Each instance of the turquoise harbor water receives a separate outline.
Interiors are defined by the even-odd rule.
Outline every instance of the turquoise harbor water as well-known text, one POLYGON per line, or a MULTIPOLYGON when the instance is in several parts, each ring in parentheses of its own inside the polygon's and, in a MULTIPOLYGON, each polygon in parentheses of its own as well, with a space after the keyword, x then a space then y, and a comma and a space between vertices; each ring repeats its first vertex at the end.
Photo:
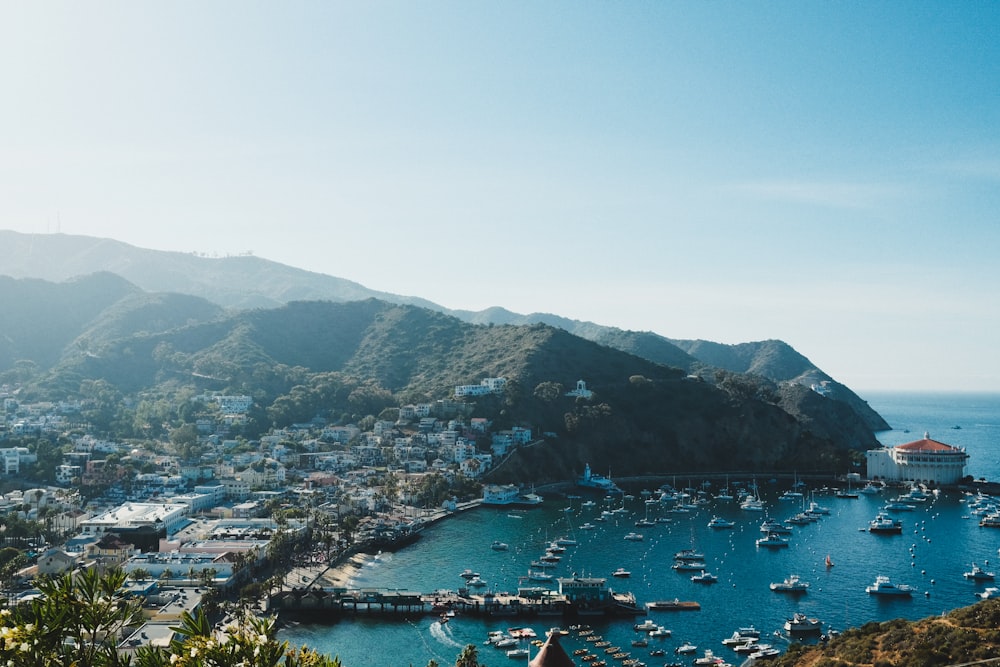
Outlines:
MULTIPOLYGON (((580 544, 568 547, 554 575, 607 576, 614 589, 634 592, 640 603, 661 599, 697 600, 700 612, 651 612, 649 617, 673 631, 671 639, 651 640, 648 648, 631 647, 635 634, 630 620, 589 621, 596 631, 651 666, 678 661, 672 650, 686 640, 697 645, 700 656, 707 647, 737 665, 739 657, 720 643, 738 627, 752 625, 770 636, 796 611, 817 617, 835 630, 898 617, 916 619, 975 602, 974 593, 985 588, 962 577, 974 561, 989 570, 1000 565, 1000 529, 981 528, 960 493, 940 494, 908 512, 895 513, 905 526, 902 535, 871 535, 864 529, 887 499, 876 495, 842 500, 826 490, 814 489, 814 500, 831 511, 817 522, 794 528, 788 548, 769 550, 755 546, 763 517, 786 518, 802 510, 802 503, 777 499, 788 485, 759 480, 766 513, 746 512, 733 503, 712 502, 688 513, 668 513, 660 505, 649 507, 649 517, 670 516, 672 523, 636 529, 635 521, 647 515, 640 489, 630 489, 636 499, 624 502, 625 512, 606 522, 594 521, 601 507, 581 507, 581 500, 548 499, 542 508, 519 512, 480 508, 427 528, 421 541, 397 553, 381 555, 356 573, 354 586, 422 591, 459 588, 464 582, 458 575, 467 567, 479 572, 492 590, 512 592, 551 540, 567 534, 580 544), (674 553, 691 546, 705 554, 707 570, 720 577, 716 584, 697 584, 670 568, 674 553), (869 596, 864 589, 880 574, 918 589, 911 599, 886 599, 869 596), (811 585, 808 594, 795 596, 771 592, 768 585, 795 573, 811 585), (736 522, 734 529, 709 529, 706 524, 715 514, 736 522), (492 551, 489 544, 498 538, 511 546, 507 552, 492 551), (636 543, 622 538, 630 531, 642 532, 645 540, 636 543), (630 579, 610 578, 619 566, 631 571, 630 579), (650 648, 665 648, 666 657, 650 657, 650 648), (823 559, 829 554, 835 565, 827 569, 823 559), (593 531, 580 528, 586 521, 595 524, 593 531)), ((341 657, 347 667, 390 665, 423 667, 431 659, 450 665, 465 644, 477 644, 482 663, 493 666, 522 663, 483 643, 488 631, 526 624, 540 634, 561 619, 487 619, 459 616, 442 626, 430 615, 400 620, 352 619, 324 625, 298 624, 283 630, 281 637, 341 657)), ((1000 480, 1000 395, 873 394, 865 397, 895 429, 879 435, 884 444, 897 444, 920 438, 926 430, 935 439, 967 448, 971 456, 969 474, 1000 480)), ((562 641, 569 651, 586 645, 574 633, 562 641)), ((702 479, 677 480, 677 486, 700 486, 702 479)), ((785 642, 773 636, 769 638, 779 648, 785 642)))

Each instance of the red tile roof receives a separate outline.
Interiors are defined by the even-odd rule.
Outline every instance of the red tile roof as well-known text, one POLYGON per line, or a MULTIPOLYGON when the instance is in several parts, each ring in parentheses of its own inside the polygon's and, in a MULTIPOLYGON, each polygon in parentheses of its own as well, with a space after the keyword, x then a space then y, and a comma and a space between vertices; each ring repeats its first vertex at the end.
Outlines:
POLYGON ((953 452, 962 451, 957 448, 926 437, 923 439, 896 446, 896 449, 908 451, 949 452, 953 452))

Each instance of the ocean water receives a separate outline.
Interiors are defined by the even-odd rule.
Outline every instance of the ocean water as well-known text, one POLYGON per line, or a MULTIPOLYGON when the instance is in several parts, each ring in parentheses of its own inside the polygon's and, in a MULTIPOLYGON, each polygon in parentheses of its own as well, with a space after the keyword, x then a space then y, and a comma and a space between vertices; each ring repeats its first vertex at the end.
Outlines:
MULTIPOLYGON (((543 507, 518 513, 481 507, 428 528, 420 541, 400 552, 378 556, 356 572, 353 586, 426 592, 462 586, 459 574, 468 567, 478 571, 493 591, 514 591, 529 566, 555 537, 570 535, 580 544, 568 548, 554 575, 607 576, 613 589, 633 592, 640 603, 661 599, 697 600, 700 612, 650 612, 649 617, 672 631, 672 638, 650 641, 649 648, 633 648, 633 620, 589 620, 594 630, 651 666, 680 659, 672 651, 686 640, 738 664, 741 659, 720 642, 738 627, 753 625, 780 649, 788 641, 773 635, 795 611, 820 618, 829 628, 842 629, 877 620, 922 618, 975 602, 974 593, 985 588, 962 577, 974 561, 989 570, 1000 563, 1000 529, 979 527, 962 493, 941 493, 911 511, 894 514, 904 523, 903 535, 872 535, 864 529, 888 498, 862 495, 856 499, 837 498, 827 489, 806 489, 807 494, 831 512, 819 521, 793 529, 789 547, 771 551, 754 545, 763 516, 785 519, 802 509, 801 503, 778 499, 786 483, 760 483, 767 511, 762 514, 742 510, 734 503, 713 502, 689 513, 669 513, 661 505, 647 509, 639 488, 612 522, 594 522, 600 508, 582 508, 580 500, 548 499, 543 507), (675 552, 692 546, 705 554, 707 570, 719 576, 718 584, 698 584, 670 568, 675 552), (904 600, 869 596, 864 590, 879 574, 915 587, 918 593, 904 600), (771 592, 768 585, 795 573, 811 585, 808 594, 795 596, 771 592), (714 514, 736 522, 734 529, 717 530, 706 527, 714 514), (672 523, 636 529, 634 521, 668 515, 672 523), (511 545, 508 552, 493 551, 489 546, 497 538, 511 545), (641 543, 622 539, 630 530, 644 533, 641 543), (610 578, 619 566, 632 572, 628 579, 610 578), (651 657, 650 648, 664 648, 667 657, 651 657), (585 521, 595 524, 596 530, 580 530, 585 521), (829 569, 823 564, 827 554, 835 564, 829 569)), ((345 666, 453 664, 465 644, 476 644, 481 662, 492 667, 527 662, 508 658, 503 651, 482 644, 489 631, 527 624, 542 638, 546 628, 562 619, 494 619, 458 616, 443 626, 430 615, 395 620, 355 618, 324 624, 297 623, 280 632, 283 639, 341 657, 345 666)), ((899 444, 921 438, 926 430, 935 439, 968 449, 970 475, 1000 480, 1000 395, 873 394, 864 397, 894 428, 878 435, 883 444, 899 444)), ((587 645, 573 633, 562 640, 568 651, 587 645)))

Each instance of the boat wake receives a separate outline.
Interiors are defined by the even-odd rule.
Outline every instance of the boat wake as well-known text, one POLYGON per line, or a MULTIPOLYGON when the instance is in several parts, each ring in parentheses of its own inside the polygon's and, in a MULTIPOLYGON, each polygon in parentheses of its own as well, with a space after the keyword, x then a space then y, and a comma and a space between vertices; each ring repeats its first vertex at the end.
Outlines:
POLYGON ((432 637, 439 642, 445 645, 455 648, 462 648, 464 645, 453 638, 453 634, 450 627, 446 624, 442 624, 436 621, 431 624, 429 629, 432 637))

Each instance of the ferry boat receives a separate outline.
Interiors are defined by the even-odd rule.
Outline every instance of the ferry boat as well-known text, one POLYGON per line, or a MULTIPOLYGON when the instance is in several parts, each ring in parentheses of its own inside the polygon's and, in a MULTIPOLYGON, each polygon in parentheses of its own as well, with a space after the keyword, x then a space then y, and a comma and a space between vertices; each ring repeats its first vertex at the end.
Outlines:
POLYGON ((781 582, 772 582, 769 586, 771 591, 789 593, 807 593, 810 583, 801 581, 798 575, 793 574, 786 578, 781 582))
POLYGON ((873 595, 902 596, 907 597, 912 595, 914 588, 905 584, 895 584, 891 582, 888 576, 878 575, 874 583, 865 588, 866 592, 873 595))
POLYGON ((901 521, 892 518, 880 512, 869 524, 868 532, 873 533, 902 533, 902 525, 901 521))

